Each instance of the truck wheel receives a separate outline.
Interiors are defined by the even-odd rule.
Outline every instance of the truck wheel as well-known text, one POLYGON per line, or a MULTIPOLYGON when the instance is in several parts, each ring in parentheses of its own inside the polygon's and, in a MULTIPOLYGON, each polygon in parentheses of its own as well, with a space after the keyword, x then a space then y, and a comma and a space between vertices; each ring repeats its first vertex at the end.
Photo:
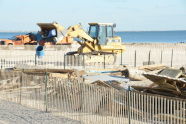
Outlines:
POLYGON ((7 44, 10 45, 14 45, 11 43, 7 44))

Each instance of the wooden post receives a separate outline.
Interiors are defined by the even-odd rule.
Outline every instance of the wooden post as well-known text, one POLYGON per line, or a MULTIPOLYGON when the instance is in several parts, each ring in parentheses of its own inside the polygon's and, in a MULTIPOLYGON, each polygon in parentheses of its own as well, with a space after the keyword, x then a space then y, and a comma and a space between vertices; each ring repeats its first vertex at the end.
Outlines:
POLYGON ((66 67, 65 68, 66 64, 66 55, 64 53, 64 64, 63 62, 64 66, 64 70, 66 67))
POLYGON ((128 116, 129 124, 131 124, 131 113, 130 109, 131 103, 131 98, 130 93, 131 95, 130 90, 130 86, 128 86, 128 92, 127 90, 128 94, 128 116))
POLYGON ((83 56, 83 68, 85 68, 85 62, 84 53, 83 56))
POLYGON ((135 49, 134 60, 134 67, 136 67, 136 51, 135 49))
POLYGON ((123 59, 122 53, 123 54, 122 48, 121 50, 121 64, 122 66, 123 62, 122 58, 123 59))
POLYGON ((150 58, 151 60, 151 49, 149 52, 148 61, 148 65, 150 65, 150 60, 151 62, 150 58))
POLYGON ((74 63, 73 61, 73 66, 76 66, 76 59, 75 55, 73 55, 73 59, 74 63))
POLYGON ((45 111, 48 112, 48 101, 47 90, 48 76, 46 71, 45 76, 45 111))
POLYGON ((161 56, 160 63, 162 64, 163 55, 163 51, 161 49, 161 56))
POLYGON ((35 53, 35 67, 37 64, 37 55, 35 53))
POLYGON ((77 65, 78 67, 80 63, 79 62, 80 58, 78 54, 77 59, 78 57, 78 65, 77 65))
POLYGON ((23 77, 23 73, 21 71, 20 82, 20 103, 21 105, 22 97, 22 85, 23 77))
POLYGON ((3 62, 1 58, 1 70, 3 67, 3 62))
POLYGON ((105 68, 105 53, 104 55, 104 70, 105 68))
POLYGON ((71 57, 69 59, 70 63, 69 61, 71 67, 72 65, 73 67, 73 61, 74 63, 73 59, 73 55, 71 55, 67 57, 71 57))
POLYGON ((172 48, 171 60, 171 68, 173 65, 173 50, 172 48))

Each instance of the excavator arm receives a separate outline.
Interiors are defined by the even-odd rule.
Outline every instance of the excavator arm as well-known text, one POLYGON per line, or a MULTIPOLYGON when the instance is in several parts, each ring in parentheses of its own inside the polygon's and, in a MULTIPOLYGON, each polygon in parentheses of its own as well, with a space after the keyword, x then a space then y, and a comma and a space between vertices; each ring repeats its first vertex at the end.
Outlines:
POLYGON ((75 38, 79 38, 83 40, 83 39, 87 41, 92 42, 95 40, 89 36, 84 30, 85 29, 82 29, 81 25, 76 25, 69 27, 67 30, 67 35, 72 37, 75 38))
POLYGON ((73 38, 78 38, 82 40, 81 43, 79 40, 78 42, 81 46, 82 47, 86 46, 89 50, 93 52, 94 51, 95 51, 94 45, 96 41, 85 32, 84 29, 82 29, 81 25, 76 25, 69 27, 67 30, 67 35, 73 38))

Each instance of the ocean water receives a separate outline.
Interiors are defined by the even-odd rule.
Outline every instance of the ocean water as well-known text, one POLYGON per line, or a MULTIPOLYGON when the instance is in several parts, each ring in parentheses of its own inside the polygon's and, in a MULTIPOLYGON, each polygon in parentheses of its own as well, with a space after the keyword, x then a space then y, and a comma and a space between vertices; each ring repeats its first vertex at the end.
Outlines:
POLYGON ((27 32, 0 32, 0 39, 5 39, 10 38, 17 35, 27 34, 27 32))
MULTIPOLYGON (((138 43, 136 42, 145 43, 152 42, 169 43, 174 43, 185 42, 186 44, 186 31, 140 31, 138 32, 132 31, 128 32, 115 32, 115 35, 121 37, 123 42, 130 43, 130 42, 133 43, 133 42, 138 43)), ((0 39, 7 38, 11 38, 13 36, 22 34, 26 34, 29 32, 5 32, 7 33, 0 32, 0 39)))
POLYGON ((152 42, 169 43, 176 43, 185 42, 186 44, 186 31, 143 31, 139 32, 116 32, 115 35, 120 36, 121 36, 121 37, 124 43, 125 42, 140 42, 145 43, 152 42))

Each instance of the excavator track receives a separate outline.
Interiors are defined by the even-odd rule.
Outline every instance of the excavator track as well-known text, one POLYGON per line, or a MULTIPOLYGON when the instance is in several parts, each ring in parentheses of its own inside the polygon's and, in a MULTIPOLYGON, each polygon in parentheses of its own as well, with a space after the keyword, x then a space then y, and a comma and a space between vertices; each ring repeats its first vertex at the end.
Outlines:
POLYGON ((115 54, 106 54, 104 55, 85 55, 85 65, 90 65, 88 66, 97 65, 103 65, 103 64, 107 65, 111 65, 115 64, 116 58, 115 54))
POLYGON ((106 65, 111 65, 115 64, 116 60, 116 54, 110 53, 103 53, 99 54, 91 53, 81 54, 77 54, 77 52, 71 52, 66 55, 68 59, 67 60, 67 64, 70 65, 81 65, 90 66, 94 66, 98 65, 97 66, 105 64, 106 65))

